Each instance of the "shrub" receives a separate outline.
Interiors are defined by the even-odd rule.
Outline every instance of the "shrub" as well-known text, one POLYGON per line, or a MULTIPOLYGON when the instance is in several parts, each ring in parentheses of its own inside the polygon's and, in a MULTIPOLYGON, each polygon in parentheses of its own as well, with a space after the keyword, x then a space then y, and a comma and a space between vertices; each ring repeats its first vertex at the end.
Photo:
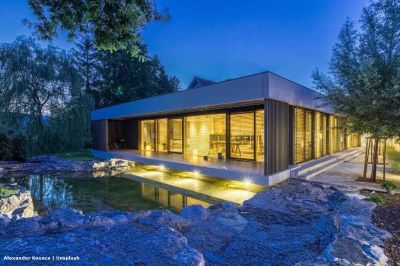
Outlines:
POLYGON ((378 204, 380 204, 384 203, 384 201, 382 197, 376 194, 373 194, 369 196, 366 200, 374 202, 378 204))
POLYGON ((25 136, 23 135, 16 135, 12 140, 12 158, 13 160, 22 161, 26 161, 27 157, 27 140, 25 136))
POLYGON ((5 134, 0 132, 0 160, 8 160, 12 159, 12 146, 9 138, 5 134))
POLYGON ((386 181, 382 184, 383 189, 384 188, 387 189, 392 189, 392 190, 396 189, 396 186, 394 182, 389 180, 388 180, 386 181))

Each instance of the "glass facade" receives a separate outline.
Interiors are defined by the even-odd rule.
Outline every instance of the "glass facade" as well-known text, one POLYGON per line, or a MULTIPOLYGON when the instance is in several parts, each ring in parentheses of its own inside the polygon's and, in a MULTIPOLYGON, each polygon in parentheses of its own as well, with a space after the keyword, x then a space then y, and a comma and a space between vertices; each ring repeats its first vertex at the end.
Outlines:
POLYGON ((155 120, 142 120, 140 124, 140 133, 141 139, 140 146, 142 150, 149 151, 155 151, 156 142, 155 135, 155 120))
POLYGON ((323 113, 317 112, 315 112, 314 142, 314 154, 315 158, 318 158, 326 155, 327 153, 327 115, 323 113))
MULTIPOLYGON (((193 115, 178 117, 142 120, 140 124, 140 149, 147 151, 170 152, 184 153, 186 155, 202 157, 207 156, 213 158, 232 158, 264 162, 264 142, 265 138, 264 115, 264 109, 254 109, 250 111, 193 115)), ((360 146, 360 137, 356 134, 347 134, 343 125, 344 121, 339 117, 299 107, 294 107, 293 120, 293 159, 296 164, 347 149, 360 146)))
POLYGON ((257 110, 255 114, 256 116, 256 133, 255 131, 256 139, 256 143, 255 141, 256 147, 256 161, 260 162, 264 162, 264 136, 265 132, 264 125, 264 110, 257 110))
POLYGON ((183 119, 181 118, 175 118, 173 119, 169 119, 169 152, 175 152, 182 153, 183 151, 183 119))
POLYGON ((255 131, 255 112, 246 112, 244 113, 236 113, 230 115, 230 156, 234 158, 247 159, 255 159, 255 149, 254 143, 255 131))
POLYGON ((211 114, 209 115, 202 115, 185 117, 185 154, 196 156, 203 156, 218 157, 218 156, 226 157, 226 114, 211 114))
POLYGON ((158 119, 157 122, 157 135, 156 133, 157 141, 157 151, 163 152, 167 152, 168 150, 168 139, 167 135, 168 131, 168 120, 166 119, 158 119))
POLYGON ((303 162, 312 158, 312 112, 303 108, 295 107, 294 120, 295 125, 294 126, 295 130, 294 135, 294 160, 296 164, 303 162))

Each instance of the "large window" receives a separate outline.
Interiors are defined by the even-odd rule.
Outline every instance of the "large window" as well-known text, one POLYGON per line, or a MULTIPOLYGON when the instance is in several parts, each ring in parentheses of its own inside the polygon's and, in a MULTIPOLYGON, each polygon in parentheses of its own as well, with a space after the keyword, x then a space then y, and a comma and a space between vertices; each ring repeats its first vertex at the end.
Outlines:
POLYGON ((256 139, 255 143, 256 145, 256 161, 263 162, 264 162, 264 110, 257 110, 256 113, 256 133, 255 131, 256 139))
POLYGON ((316 111, 315 116, 315 131, 314 135, 315 147, 315 158, 318 158, 326 155, 327 153, 327 115, 324 114, 316 111))
POLYGON ((312 112, 308 110, 302 108, 296 107, 295 109, 295 113, 294 117, 295 121, 295 140, 294 138, 295 146, 295 163, 303 162, 312 158, 312 112))
POLYGON ((338 143, 337 138, 337 120, 335 116, 331 115, 329 117, 329 153, 333 153, 337 152, 337 148, 338 143))
POLYGON ((234 158, 247 159, 253 160, 255 155, 254 142, 254 117, 254 112, 246 112, 244 113, 238 113, 230 115, 230 156, 234 158))
POLYGON ((172 152, 179 152, 179 153, 183 152, 183 125, 182 118, 175 118, 173 119, 169 119, 169 151, 172 152))
POLYGON ((152 151, 156 150, 155 149, 155 145, 156 141, 155 136, 155 120, 143 120, 140 127, 141 129, 140 134, 141 138, 141 142, 140 144, 141 150, 152 151))
POLYGON ((226 114, 211 114, 207 115, 189 116, 185 118, 185 154, 196 156, 206 156, 217 157, 220 153, 224 158, 226 155, 226 114))
POLYGON ((163 152, 167 152, 168 150, 168 139, 167 135, 168 129, 168 121, 165 117, 165 119, 158 119, 157 122, 157 151, 163 152))

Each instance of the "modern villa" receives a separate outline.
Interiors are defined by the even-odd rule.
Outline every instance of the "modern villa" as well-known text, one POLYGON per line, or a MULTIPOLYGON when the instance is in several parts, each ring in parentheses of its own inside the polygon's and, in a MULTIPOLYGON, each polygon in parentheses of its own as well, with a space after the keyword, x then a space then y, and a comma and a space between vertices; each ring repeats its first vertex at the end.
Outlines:
POLYGON ((214 177, 239 181, 248 178, 261 185, 271 185, 288 178, 292 167, 301 163, 326 156, 347 149, 360 146, 360 137, 354 134, 349 134, 341 126, 341 119, 333 111, 322 94, 312 90, 271 72, 265 72, 219 82, 215 82, 195 77, 186 90, 139 100, 95 110, 91 114, 93 139, 93 155, 104 158, 121 158, 147 164, 161 165, 173 169, 188 171, 197 171, 214 177))

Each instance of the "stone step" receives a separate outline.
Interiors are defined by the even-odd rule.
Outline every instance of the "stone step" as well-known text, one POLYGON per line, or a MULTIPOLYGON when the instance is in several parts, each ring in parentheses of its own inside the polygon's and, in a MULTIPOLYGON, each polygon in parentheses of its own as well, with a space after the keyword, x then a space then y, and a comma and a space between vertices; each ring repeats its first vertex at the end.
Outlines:
POLYGON ((345 161, 357 156, 363 152, 363 150, 361 149, 356 149, 353 151, 348 152, 341 154, 333 155, 330 157, 326 159, 311 165, 312 166, 300 168, 298 175, 297 175, 299 179, 307 180, 336 166, 344 161, 345 161))

